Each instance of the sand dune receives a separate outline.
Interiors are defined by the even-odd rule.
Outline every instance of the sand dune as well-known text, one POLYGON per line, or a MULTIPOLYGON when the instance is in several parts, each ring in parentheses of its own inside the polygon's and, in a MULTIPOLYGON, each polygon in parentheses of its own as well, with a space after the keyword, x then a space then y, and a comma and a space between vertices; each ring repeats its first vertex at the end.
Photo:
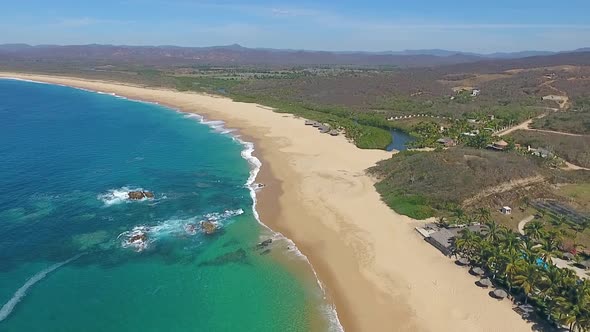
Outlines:
POLYGON ((532 327, 512 311, 509 301, 499 302, 489 297, 486 291, 474 286, 476 279, 421 239, 413 229, 419 222, 396 214, 383 204, 364 170, 390 154, 383 151, 358 150, 344 138, 319 134, 317 130, 303 125, 304 120, 278 113, 256 105, 233 102, 229 99, 198 94, 68 78, 4 73, 4 76, 18 77, 61 84, 114 93, 131 98, 159 102, 187 112, 197 112, 212 120, 225 120, 229 128, 236 128, 256 144, 258 157, 264 162, 258 182, 269 185, 260 193, 259 208, 262 220, 272 228, 290 237, 310 260, 327 289, 331 301, 335 302, 342 325, 348 331, 529 331, 532 327))

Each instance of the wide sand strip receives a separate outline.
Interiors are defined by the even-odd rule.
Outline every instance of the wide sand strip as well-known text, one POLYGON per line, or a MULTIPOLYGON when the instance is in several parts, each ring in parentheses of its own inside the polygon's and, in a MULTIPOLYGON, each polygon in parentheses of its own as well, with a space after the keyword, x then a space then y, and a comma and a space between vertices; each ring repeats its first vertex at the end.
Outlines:
POLYGON ((395 213, 382 202, 365 170, 390 154, 383 151, 358 149, 343 137, 334 137, 320 133, 293 116, 274 112, 259 105, 233 102, 229 99, 200 94, 134 86, 118 83, 24 74, 0 73, 0 76, 14 77, 67 85, 116 94, 135 99, 158 102, 184 111, 202 114, 211 120, 222 120, 255 142, 258 156, 264 164, 258 181, 269 185, 260 192, 259 210, 263 223, 292 239, 309 259, 327 290, 331 301, 335 303, 339 317, 346 331, 530 331, 532 327, 513 312, 509 301, 498 302, 488 296, 488 292, 475 286, 476 279, 425 242, 413 229, 419 222, 395 213))

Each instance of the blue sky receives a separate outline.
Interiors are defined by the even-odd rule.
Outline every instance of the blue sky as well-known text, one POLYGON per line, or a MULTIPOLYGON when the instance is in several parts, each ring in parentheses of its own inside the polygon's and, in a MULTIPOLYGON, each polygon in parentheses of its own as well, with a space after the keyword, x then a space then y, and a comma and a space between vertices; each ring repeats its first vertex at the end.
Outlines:
POLYGON ((82 1, 65 0, 9 1, 0 1, 0 43, 71 44, 106 43, 110 44, 206 46, 238 43, 248 47, 263 47, 324 50, 359 50, 374 51, 434 48, 482 52, 529 50, 565 50, 590 46, 590 0, 499 0, 477 1, 412 0, 318 1, 276 1, 260 0, 238 1, 178 0, 116 0, 82 1))

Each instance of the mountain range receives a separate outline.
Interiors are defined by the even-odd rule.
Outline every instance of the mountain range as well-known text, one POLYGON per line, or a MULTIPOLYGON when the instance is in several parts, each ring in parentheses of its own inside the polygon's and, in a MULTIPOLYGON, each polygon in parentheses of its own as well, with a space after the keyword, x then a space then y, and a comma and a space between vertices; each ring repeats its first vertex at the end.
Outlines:
POLYGON ((42 60, 46 61, 65 60, 92 60, 102 62, 125 62, 149 65, 257 65, 280 66, 315 65, 345 65, 378 66, 423 67, 469 63, 498 59, 518 59, 530 57, 589 52, 590 48, 585 48, 564 52, 537 51, 503 52, 484 54, 436 49, 372 52, 350 51, 346 52, 259 48, 248 48, 237 44, 222 46, 201 47, 153 46, 102 45, 98 44, 80 45, 39 45, 33 46, 25 44, 2 44, 0 48, 0 60, 42 60))

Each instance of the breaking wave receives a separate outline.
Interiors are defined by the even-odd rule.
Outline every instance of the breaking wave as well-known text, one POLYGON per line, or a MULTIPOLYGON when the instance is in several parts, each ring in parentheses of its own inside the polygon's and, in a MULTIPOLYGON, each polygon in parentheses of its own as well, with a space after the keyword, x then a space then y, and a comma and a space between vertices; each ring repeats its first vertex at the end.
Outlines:
MULTIPOLYGON (((144 191, 144 188, 132 188, 125 186, 123 187, 109 190, 107 193, 100 194, 96 197, 100 200, 106 205, 104 206, 110 206, 134 201, 130 200, 128 195, 130 191, 144 191)), ((136 201, 145 201, 151 199, 145 198, 138 200, 134 200, 136 201)), ((161 197, 157 199, 162 199, 167 197, 161 197)))
POLYGON ((200 217, 196 217, 185 219, 170 219, 156 225, 151 226, 147 225, 139 225, 134 227, 130 230, 119 234, 118 239, 122 239, 121 246, 124 248, 132 248, 138 252, 148 249, 152 244, 161 239, 176 235, 186 235, 191 236, 197 234, 200 227, 198 227, 200 222, 207 221, 214 223, 220 227, 225 226, 230 219, 245 212, 241 209, 235 210, 228 210, 221 212, 208 213, 200 217))
POLYGON ((48 274, 69 263, 79 258, 85 254, 79 254, 67 260, 53 265, 39 272, 26 281, 26 283, 17 290, 13 296, 0 310, 0 322, 6 319, 11 313, 15 307, 22 299, 26 294, 27 291, 38 282, 45 278, 48 274))

